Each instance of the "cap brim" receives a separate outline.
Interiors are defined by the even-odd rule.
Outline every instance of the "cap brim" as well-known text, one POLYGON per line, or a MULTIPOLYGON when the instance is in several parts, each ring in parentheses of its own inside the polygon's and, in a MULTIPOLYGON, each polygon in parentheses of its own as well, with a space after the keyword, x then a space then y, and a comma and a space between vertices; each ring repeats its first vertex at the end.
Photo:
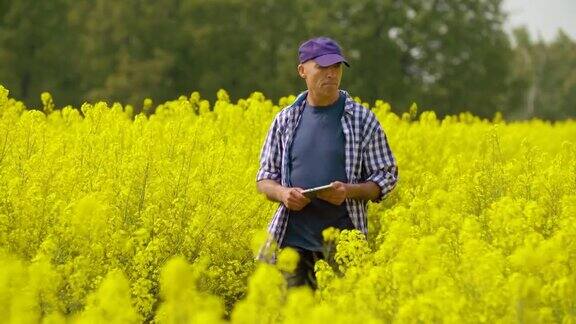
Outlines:
POLYGON ((323 67, 331 66, 332 65, 337 63, 341 63, 341 62, 345 64, 349 67, 350 66, 349 64, 344 57, 338 54, 326 54, 317 57, 313 59, 317 64, 323 67))

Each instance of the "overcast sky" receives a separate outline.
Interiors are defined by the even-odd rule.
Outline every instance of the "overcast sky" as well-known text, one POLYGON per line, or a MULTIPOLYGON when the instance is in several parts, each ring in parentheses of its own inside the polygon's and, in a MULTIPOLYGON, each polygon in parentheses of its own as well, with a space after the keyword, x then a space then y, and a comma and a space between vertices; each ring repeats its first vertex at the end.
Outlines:
POLYGON ((514 27, 521 25, 526 25, 530 31, 534 39, 539 35, 547 41, 553 40, 557 33, 558 28, 562 28, 572 39, 576 41, 576 0, 503 0, 503 9, 509 13, 509 17, 507 26, 507 30, 511 30, 514 27))

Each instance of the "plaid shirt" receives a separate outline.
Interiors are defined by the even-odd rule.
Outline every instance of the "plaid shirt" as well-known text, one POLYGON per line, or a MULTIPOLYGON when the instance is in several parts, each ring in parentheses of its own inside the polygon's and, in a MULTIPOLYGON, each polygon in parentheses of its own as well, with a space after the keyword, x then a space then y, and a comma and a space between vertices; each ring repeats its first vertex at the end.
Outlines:
MULTIPOLYGON (((340 90, 346 97, 344 112, 341 120, 345 141, 345 169, 349 183, 359 183, 371 181, 377 184, 381 189, 379 197, 373 201, 378 202, 395 187, 398 179, 398 167, 387 141, 386 136, 380 124, 373 113, 353 100, 346 91, 340 90)), ((282 186, 291 187, 289 173, 289 158, 290 148, 306 102, 307 90, 296 98, 295 102, 278 113, 271 125, 261 152, 259 168, 256 181, 267 179, 279 182, 282 186)), ((281 203, 276 211, 268 228, 269 236, 267 241, 261 248, 257 258, 262 261, 275 262, 276 254, 274 243, 276 247, 280 246, 286 232, 289 210, 281 203)), ((367 235, 367 201, 351 199, 345 200, 348 213, 355 228, 367 235)))

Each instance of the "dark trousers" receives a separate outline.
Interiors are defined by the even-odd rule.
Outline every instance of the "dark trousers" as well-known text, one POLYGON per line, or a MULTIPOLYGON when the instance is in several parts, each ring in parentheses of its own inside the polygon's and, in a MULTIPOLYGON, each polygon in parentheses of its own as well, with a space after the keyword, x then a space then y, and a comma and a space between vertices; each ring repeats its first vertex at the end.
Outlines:
POLYGON ((302 248, 292 247, 294 249, 298 252, 299 256, 299 260, 296 269, 291 273, 287 272, 283 272, 283 275, 287 283, 288 288, 296 287, 301 286, 308 285, 311 289, 316 290, 317 288, 316 275, 315 277, 314 266, 315 262, 321 259, 324 259, 324 254, 321 252, 312 251, 303 249, 302 248))

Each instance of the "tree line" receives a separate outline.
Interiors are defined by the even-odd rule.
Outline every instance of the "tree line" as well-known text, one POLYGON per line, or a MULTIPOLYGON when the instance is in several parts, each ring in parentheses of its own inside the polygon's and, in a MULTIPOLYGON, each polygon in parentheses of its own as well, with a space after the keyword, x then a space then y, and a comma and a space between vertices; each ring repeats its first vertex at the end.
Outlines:
POLYGON ((497 110, 512 120, 536 117, 548 119, 576 117, 576 43, 561 31, 552 43, 531 39, 526 29, 517 29, 511 37, 504 30, 506 15, 499 0, 355 0, 311 0, 138 0, 116 1, 63 0, 41 1, 0 1, 0 82, 11 91, 12 96, 33 107, 40 105, 40 92, 50 91, 58 106, 71 105, 78 106, 85 101, 101 100, 131 104, 139 110, 145 97, 160 102, 196 91, 212 99, 219 88, 226 89, 233 99, 245 97, 254 91, 260 91, 273 100, 303 90, 304 84, 296 72, 298 45, 307 38, 323 35, 336 39, 342 46, 351 66, 344 71, 342 88, 370 103, 379 98, 389 102, 395 111, 404 111, 415 101, 422 110, 434 110, 440 115, 469 111, 484 117, 492 117, 497 110))

